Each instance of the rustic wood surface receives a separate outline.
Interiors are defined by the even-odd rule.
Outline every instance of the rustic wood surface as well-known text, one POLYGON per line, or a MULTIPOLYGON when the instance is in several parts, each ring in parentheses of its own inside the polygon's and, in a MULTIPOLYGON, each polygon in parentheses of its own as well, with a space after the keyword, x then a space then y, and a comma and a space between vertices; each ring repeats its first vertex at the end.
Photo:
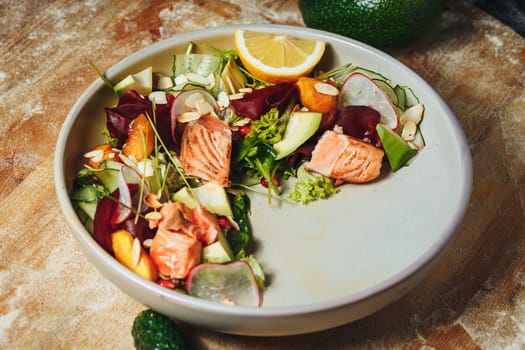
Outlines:
MULTIPOLYGON (((84 258, 65 223, 55 196, 52 171, 54 146, 62 122, 75 101, 95 78, 87 63, 93 59, 101 69, 107 69, 136 50, 177 34, 222 24, 266 22, 304 26, 296 1, 249 1, 233 0, 211 1, 91 1, 61 0, 55 1, 3 0, 0 4, 0 188, 0 349, 129 349, 133 347, 130 332, 133 319, 144 307, 128 297, 109 282, 84 258)), ((409 48, 391 53, 426 79, 448 102, 465 130, 473 157, 474 185, 470 205, 454 241, 437 267, 423 282, 399 301, 365 319, 334 329, 300 336, 256 338, 220 334, 193 327, 184 327, 190 343, 197 349, 387 349, 523 349, 525 343, 525 40, 496 19, 466 3, 450 1, 436 30, 409 48)))

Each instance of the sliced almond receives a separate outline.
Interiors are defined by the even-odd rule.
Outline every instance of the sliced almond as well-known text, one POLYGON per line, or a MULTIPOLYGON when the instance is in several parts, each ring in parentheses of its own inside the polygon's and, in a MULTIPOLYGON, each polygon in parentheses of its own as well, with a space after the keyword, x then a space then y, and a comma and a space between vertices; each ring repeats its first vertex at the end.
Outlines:
POLYGON ((416 145, 411 141, 407 141, 407 145, 408 144, 410 148, 417 150, 419 149, 417 145, 416 145))
POLYGON ((181 123, 186 123, 195 120, 199 119, 201 115, 200 113, 195 111, 190 111, 192 112, 185 112, 177 116, 177 121, 181 123))
POLYGON ((226 299, 223 299, 220 303, 224 305, 235 305, 235 304, 233 300, 229 298, 224 298, 226 299))
POLYGON ((132 264, 133 268, 136 268, 138 265, 140 259, 141 251, 141 246, 140 242, 136 237, 133 242, 132 255, 132 264))
POLYGON ((163 205, 159 200, 159 196, 153 193, 148 193, 144 199, 144 203, 149 207, 154 209, 158 209, 162 207, 163 205))
POLYGON ((339 91, 335 86, 322 82, 316 82, 318 83, 314 84, 314 88, 318 93, 331 96, 337 96, 339 95, 339 91))
POLYGON ((150 248, 152 244, 153 239, 152 241, 152 239, 147 239, 143 241, 143 247, 146 248, 150 248))
POLYGON ((424 105, 422 104, 416 104, 407 109, 401 116, 400 118, 400 122, 402 125, 409 121, 413 121, 416 125, 420 123, 423 117, 424 111, 424 105))
POLYGON ((243 126, 250 123, 251 120, 248 118, 245 118, 238 120, 231 124, 234 126, 238 126, 237 127, 243 126))
POLYGON ((207 78, 195 73, 186 73, 185 75, 188 80, 205 86, 209 84, 209 80, 207 78))
POLYGON ((216 82, 215 75, 212 73, 210 73, 206 78, 208 81, 207 87, 208 89, 212 89, 215 86, 216 82))
POLYGON ((98 150, 93 150, 88 152, 84 154, 84 157, 91 159, 94 162, 101 162, 104 156, 104 151, 102 150, 96 149, 98 150))
POLYGON ((235 94, 230 94, 229 96, 230 102, 231 100, 235 100, 242 99, 244 97, 244 93, 237 93, 235 94))
POLYGON ((404 140, 407 141, 413 141, 415 137, 415 135, 417 131, 417 126, 415 122, 411 120, 407 121, 406 121, 403 127, 401 135, 404 140))
POLYGON ((175 85, 181 85, 187 82, 188 80, 188 78, 183 74, 179 74, 181 75, 176 76, 174 81, 175 83, 175 85))
POLYGON ((161 220, 163 217, 161 213, 157 211, 151 211, 145 215, 145 219, 149 221, 152 221, 161 220))
POLYGON ((192 109, 196 109, 197 108, 196 106, 199 100, 204 100, 204 96, 199 92, 197 92, 190 95, 184 100, 184 104, 188 107, 192 109))
POLYGON ((155 89, 158 90, 165 90, 173 86, 173 82, 171 78, 171 77, 164 75, 161 73, 154 73, 155 81, 155 89))
POLYGON ((203 99, 198 101, 197 100, 196 106, 197 112, 201 115, 205 115, 210 113, 214 111, 213 107, 207 101, 203 99))
POLYGON ((230 101, 228 96, 226 92, 224 91, 222 91, 218 93, 217 98, 217 103, 219 107, 219 108, 223 109, 228 107, 230 105, 230 101))
POLYGON ((166 93, 163 91, 153 91, 148 95, 148 99, 156 104, 167 104, 167 100, 166 93))

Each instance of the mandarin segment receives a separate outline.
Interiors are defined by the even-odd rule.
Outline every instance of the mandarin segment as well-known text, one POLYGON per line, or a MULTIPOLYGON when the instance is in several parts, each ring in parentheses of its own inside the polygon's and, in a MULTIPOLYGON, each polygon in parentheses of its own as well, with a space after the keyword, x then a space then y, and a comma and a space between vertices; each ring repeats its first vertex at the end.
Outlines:
POLYGON ((137 161, 141 161, 149 156, 153 150, 154 146, 154 131, 150 124, 148 118, 143 114, 141 114, 132 121, 128 130, 128 137, 122 149, 123 154, 128 157, 133 156, 137 161))
POLYGON ((114 149, 111 145, 107 144, 100 144, 96 146, 91 150, 84 155, 88 160, 88 164, 92 167, 96 169, 106 160, 118 160, 118 150, 114 149))
POLYGON ((297 80, 296 84, 299 94, 301 104, 313 112, 319 112, 323 114, 329 113, 334 111, 337 107, 337 96, 320 93, 316 88, 316 84, 323 82, 317 78, 305 77, 301 77, 297 80))
POLYGON ((136 238, 127 230, 118 230, 111 235, 111 242, 115 258, 121 263, 140 276, 150 281, 155 281, 158 276, 158 271, 156 266, 146 252, 141 246, 139 250, 134 249, 134 242, 136 238))

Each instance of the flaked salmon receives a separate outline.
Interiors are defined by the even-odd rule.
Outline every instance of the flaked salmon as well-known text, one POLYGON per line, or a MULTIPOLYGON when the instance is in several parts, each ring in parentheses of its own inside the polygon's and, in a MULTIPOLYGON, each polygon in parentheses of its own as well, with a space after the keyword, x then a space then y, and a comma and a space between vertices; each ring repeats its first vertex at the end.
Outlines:
POLYGON ((167 230, 159 229, 156 234, 152 242, 150 249, 150 256, 160 273, 165 276, 172 278, 180 279, 185 278, 194 267, 201 263, 203 245, 196 239, 187 235, 167 230))
POLYGON ((370 181, 379 176, 381 168, 384 151, 372 145, 344 134, 329 130, 326 130, 317 143, 312 153, 311 160, 305 163, 305 168, 331 178, 353 183, 361 183, 370 181))
POLYGON ((197 177, 201 179, 213 182, 223 187, 228 187, 230 183, 229 179, 232 144, 232 136, 231 131, 226 122, 221 120, 215 116, 209 114, 201 116, 199 119, 189 122, 185 127, 181 142, 180 158, 185 174, 197 177))
POLYGON ((206 208, 200 205, 194 209, 190 209, 180 202, 166 202, 159 211, 162 217, 159 221, 151 223, 153 227, 157 227, 157 232, 153 238, 150 250, 150 256, 158 268, 160 273, 171 278, 185 278, 191 269, 201 262, 203 246, 216 242, 220 229, 219 224, 215 216, 209 212, 206 208))

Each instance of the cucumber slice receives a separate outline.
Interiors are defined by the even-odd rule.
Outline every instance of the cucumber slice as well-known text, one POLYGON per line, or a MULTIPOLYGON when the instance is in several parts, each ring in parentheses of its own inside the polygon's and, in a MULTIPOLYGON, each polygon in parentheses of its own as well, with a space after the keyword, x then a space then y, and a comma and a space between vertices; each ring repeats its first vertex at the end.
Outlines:
POLYGON ((107 160, 109 161, 105 161, 102 167, 93 171, 93 175, 98 178, 106 189, 111 193, 118 187, 118 175, 123 164, 118 162, 107 160))
POLYGON ((359 72, 366 75, 371 79, 376 80, 381 80, 389 84, 391 84, 391 81, 387 78, 379 73, 361 67, 357 67, 356 69, 351 72, 359 72))
POLYGON ((82 187, 75 189, 71 195, 71 200, 75 203, 77 207, 81 209, 89 218, 93 219, 95 214, 97 204, 101 197, 99 191, 93 185, 87 185, 82 187))
POLYGON ((406 101, 406 96, 405 91, 401 86, 397 85, 394 88, 394 90, 397 96, 397 102, 398 100, 397 106, 401 108, 403 110, 405 109, 406 101))
POLYGON ((117 94, 121 95, 129 90, 134 90, 141 95, 146 96, 152 91, 153 80, 153 76, 152 67, 150 66, 142 71, 135 74, 131 74, 126 77, 114 86, 114 90, 117 94))
POLYGON ((210 73, 219 73, 221 62, 220 57, 214 55, 206 54, 174 54, 173 72, 173 76, 176 77, 181 74, 194 73, 203 77, 207 77, 210 73))
POLYGON ((400 87, 404 90, 406 98, 405 101, 405 109, 414 105, 420 103, 419 99, 415 94, 412 89, 407 86, 402 86, 400 87))

